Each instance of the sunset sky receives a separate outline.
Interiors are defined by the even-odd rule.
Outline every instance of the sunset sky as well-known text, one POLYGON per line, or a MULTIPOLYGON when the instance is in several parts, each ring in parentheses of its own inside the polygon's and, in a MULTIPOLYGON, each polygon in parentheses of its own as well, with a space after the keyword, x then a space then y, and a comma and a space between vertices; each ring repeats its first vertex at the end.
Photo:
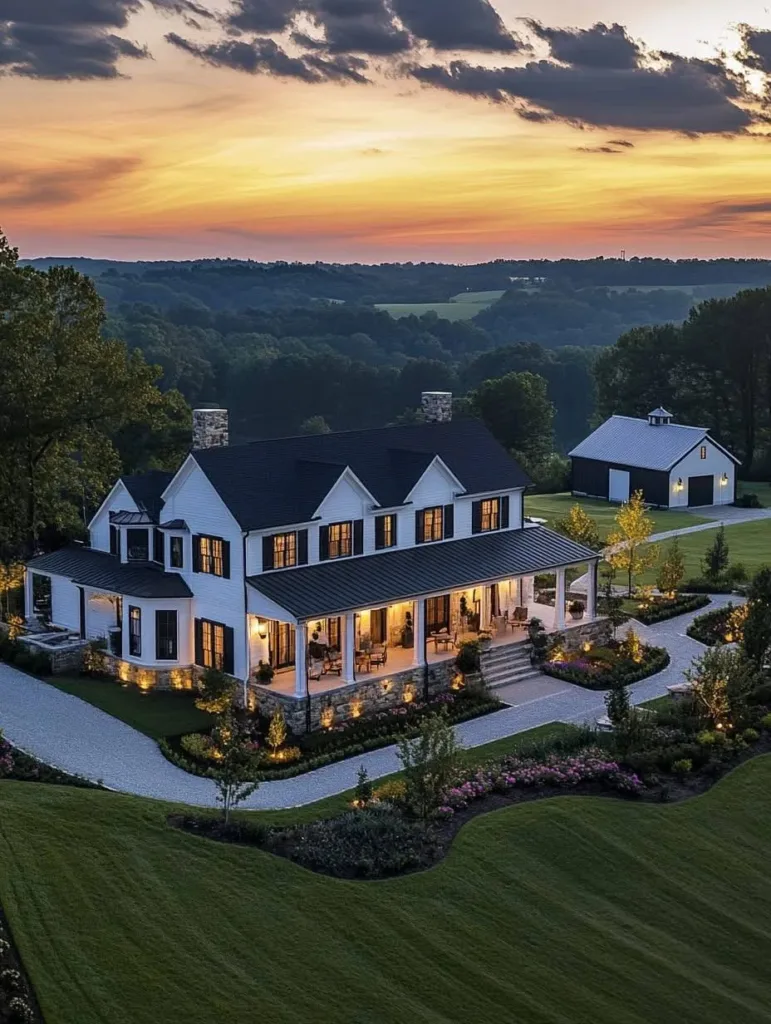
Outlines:
POLYGON ((617 254, 771 256, 771 13, 768 0, 643 0, 443 0, 0 0, 0 225, 25 256, 82 255, 124 259, 226 256, 259 259, 390 261, 428 259, 466 262, 505 257, 617 254))

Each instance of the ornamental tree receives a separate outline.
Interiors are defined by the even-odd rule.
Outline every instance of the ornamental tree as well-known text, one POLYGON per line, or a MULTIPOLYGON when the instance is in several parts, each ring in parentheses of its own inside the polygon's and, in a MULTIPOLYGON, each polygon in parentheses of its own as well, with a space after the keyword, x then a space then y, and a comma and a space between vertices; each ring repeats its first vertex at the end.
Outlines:
POLYGON ((228 824, 231 811, 255 792, 259 786, 259 781, 254 779, 256 765, 254 748, 242 723, 234 713, 222 715, 211 737, 218 754, 210 771, 218 793, 218 801, 221 805, 225 824, 228 824))
POLYGON ((557 531, 577 542, 594 549, 599 549, 601 543, 597 526, 592 518, 580 504, 576 503, 571 508, 566 516, 558 520, 555 525, 557 531))
POLYGON ((702 564, 704 576, 709 582, 717 584, 722 580, 729 564, 729 548, 725 538, 725 528, 721 525, 711 546, 707 549, 702 564))
POLYGON ((757 573, 749 589, 748 596, 748 609, 744 618, 741 642, 742 649, 747 658, 751 660, 756 667, 761 669, 767 664, 771 647, 771 568, 764 568, 757 573))
POLYGON ((685 564, 678 538, 674 537, 667 550, 666 556, 659 568, 656 581, 659 591, 671 599, 675 599, 685 574, 685 564))
POLYGON ((692 667, 683 674, 691 684, 693 696, 699 709, 715 728, 723 728, 736 725, 745 711, 748 693, 757 685, 759 679, 757 669, 741 652, 715 646, 693 661, 692 667))
POLYGON ((402 763, 406 789, 405 799, 408 805, 419 818, 426 821, 432 812, 440 806, 444 792, 451 782, 457 767, 460 747, 445 711, 428 716, 421 726, 418 736, 414 739, 402 738, 399 742, 398 756, 402 763))
POLYGON ((276 708, 271 718, 267 735, 267 743, 271 748, 274 756, 286 740, 288 732, 287 726, 282 707, 279 704, 276 708))
POLYGON ((655 565, 658 558, 658 548, 648 542, 655 526, 645 507, 642 491, 638 490, 629 499, 620 506, 615 518, 616 528, 609 536, 607 540, 608 547, 606 557, 612 567, 626 574, 628 586, 628 597, 632 595, 634 580, 636 576, 655 565))

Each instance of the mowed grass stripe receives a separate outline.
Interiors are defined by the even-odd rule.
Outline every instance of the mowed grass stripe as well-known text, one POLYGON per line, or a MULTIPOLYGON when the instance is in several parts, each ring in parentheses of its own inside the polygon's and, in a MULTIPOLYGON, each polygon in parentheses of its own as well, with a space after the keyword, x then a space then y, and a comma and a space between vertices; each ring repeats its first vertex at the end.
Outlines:
POLYGON ((167 829, 166 806, 110 793, 11 783, 0 783, 0 895, 50 1024, 276 1022, 463 1022, 515 1021, 519 1024, 740 1024, 771 1021, 766 981, 771 944, 771 885, 766 864, 771 825, 771 758, 765 756, 743 766, 703 797, 672 807, 568 797, 507 809, 476 819, 459 834, 449 858, 429 872, 383 882, 355 883, 323 878, 259 851, 219 845, 167 829))

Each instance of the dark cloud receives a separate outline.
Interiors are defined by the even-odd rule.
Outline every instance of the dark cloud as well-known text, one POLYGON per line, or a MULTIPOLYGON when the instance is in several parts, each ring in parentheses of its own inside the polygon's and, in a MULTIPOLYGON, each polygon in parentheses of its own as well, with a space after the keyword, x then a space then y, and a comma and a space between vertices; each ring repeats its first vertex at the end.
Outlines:
POLYGON ((332 54, 361 53, 373 56, 387 57, 408 51, 414 43, 409 33, 395 23, 393 13, 387 5, 386 0, 313 0, 309 13, 324 36, 323 40, 317 40, 295 33, 294 40, 310 48, 325 49, 332 54))
MULTIPOLYGON (((126 27, 130 17, 142 8, 144 0, 0 0, 0 73, 51 79, 109 79, 119 76, 118 65, 121 58, 141 59, 150 56, 146 48, 115 32, 126 27)), ((148 5, 166 14, 181 16, 191 24, 196 17, 209 20, 213 17, 208 9, 193 0, 147 0, 148 5)))
POLYGON ((427 42, 436 49, 445 50, 496 51, 514 52, 523 48, 521 42, 506 27, 497 11, 488 0, 391 0, 391 6, 406 28, 415 36, 427 42))
POLYGON ((530 19, 525 22, 536 37, 548 43, 552 57, 559 62, 585 68, 628 69, 638 67, 643 56, 643 50, 640 45, 630 38, 625 28, 619 24, 607 25, 599 22, 589 29, 564 29, 547 27, 537 21, 530 19))
POLYGON ((226 22, 231 29, 244 32, 257 33, 284 32, 292 24, 300 8, 300 0, 237 0, 236 9, 227 17, 226 22))
POLYGON ((135 157, 109 157, 82 163, 59 166, 54 169, 35 170, 0 164, 0 188, 2 192, 4 205, 11 207, 53 207, 67 205, 91 197, 132 172, 141 165, 140 159, 135 157))
POLYGON ((254 74, 269 74, 279 77, 294 78, 310 83, 326 81, 352 81, 363 83, 368 81, 364 73, 367 66, 366 61, 355 57, 325 58, 316 53, 299 57, 291 56, 272 39, 264 37, 247 40, 232 39, 205 45, 195 44, 173 32, 166 36, 167 41, 211 65, 254 74))
POLYGON ((522 67, 487 68, 456 60, 448 66, 437 65, 414 68, 412 73, 419 81, 435 87, 499 102, 525 102, 536 110, 542 118, 589 126, 668 131, 694 134, 735 133, 748 129, 754 117, 737 102, 746 98, 741 82, 719 63, 699 61, 673 56, 658 66, 622 69, 563 66, 549 61, 532 62, 522 67))
POLYGON ((622 150, 607 144, 605 145, 576 147, 574 151, 578 152, 594 154, 620 154, 622 150))
POLYGON ((739 27, 742 40, 742 49, 736 56, 746 67, 763 72, 767 75, 771 75, 771 30, 762 30, 753 28, 748 25, 744 24, 739 27))
POLYGON ((614 139, 609 141, 608 145, 616 147, 627 148, 634 148, 634 143, 628 140, 622 139, 614 139))

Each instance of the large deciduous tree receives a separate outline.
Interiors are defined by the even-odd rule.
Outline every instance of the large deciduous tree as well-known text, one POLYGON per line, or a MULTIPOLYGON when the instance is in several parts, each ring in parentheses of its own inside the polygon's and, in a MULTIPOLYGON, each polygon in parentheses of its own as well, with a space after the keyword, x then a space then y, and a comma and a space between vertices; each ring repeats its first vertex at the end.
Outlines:
POLYGON ((527 469, 532 469, 543 464, 553 450, 554 436, 553 430, 554 408, 548 397, 546 381, 541 376, 528 372, 512 372, 502 377, 486 381, 459 402, 460 412, 480 417, 500 443, 514 454, 520 456, 527 469))
POLYGON ((176 428, 187 419, 187 409, 176 395, 162 396, 156 385, 160 370, 147 364, 139 352, 129 353, 120 341, 103 339, 104 306, 91 281, 68 267, 54 267, 45 272, 18 265, 16 252, 0 234, 0 558, 33 554, 44 528, 74 533, 81 529, 89 511, 123 469, 142 468, 141 463, 177 462, 181 437, 169 442, 161 460, 152 458, 153 430, 158 425, 176 428), (117 441, 134 430, 146 436, 124 463, 117 441))

